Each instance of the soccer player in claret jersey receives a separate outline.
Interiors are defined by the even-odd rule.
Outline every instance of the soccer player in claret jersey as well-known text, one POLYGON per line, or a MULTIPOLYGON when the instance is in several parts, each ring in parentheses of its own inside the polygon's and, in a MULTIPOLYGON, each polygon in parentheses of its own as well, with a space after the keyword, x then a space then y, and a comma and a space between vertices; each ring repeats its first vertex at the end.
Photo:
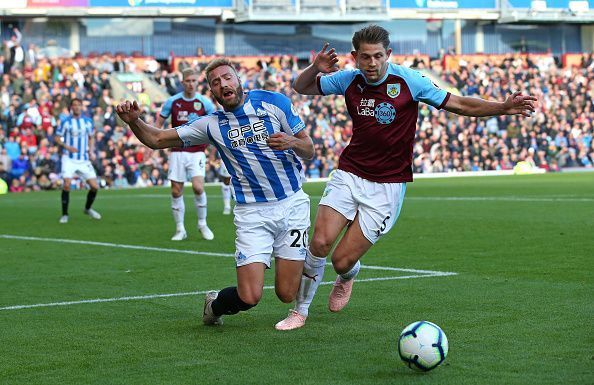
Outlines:
MULTIPOLYGON (((176 227, 176 231, 171 240, 178 241, 188 238, 184 223, 185 209, 183 194, 184 184, 188 178, 191 179, 194 196, 194 204, 196 208, 198 217, 198 228, 205 240, 212 240, 215 236, 206 224, 207 210, 207 197, 204 188, 204 180, 206 165, 206 159, 204 151, 208 145, 199 145, 186 148, 172 148, 169 157, 169 167, 168 178, 171 183, 171 207, 176 227)), ((155 124, 162 129, 166 120, 171 116, 172 128, 185 124, 202 116, 215 111, 215 106, 209 98, 197 93, 199 73, 189 67, 182 72, 184 91, 171 97, 165 102, 155 124)), ((229 205, 229 200, 225 203, 229 205)))
POLYGON ((97 176, 90 159, 94 157, 94 129, 92 119, 82 116, 83 105, 81 99, 73 98, 70 103, 71 115, 62 120, 55 136, 56 143, 64 149, 61 160, 63 183, 62 195, 61 199, 62 205, 62 215, 59 222, 63 224, 68 223, 69 219, 68 211, 71 182, 72 178, 77 175, 89 185, 90 189, 87 196, 84 213, 97 220, 101 219, 101 215, 96 211, 91 208, 98 191, 97 176))
POLYGON ((329 181, 320 201, 295 308, 289 312, 289 316, 275 326, 280 330, 291 330, 304 325, 312 299, 322 279, 326 258, 343 229, 348 227, 331 255, 333 267, 338 274, 328 301, 329 311, 339 312, 349 301, 354 280, 360 269, 360 259, 378 239, 393 227, 401 211, 407 183, 413 180, 412 168, 413 150, 419 102, 462 115, 473 116, 518 115, 531 116, 536 98, 515 92, 503 102, 488 101, 476 98, 455 96, 439 88, 417 71, 390 63, 389 33, 381 27, 373 25, 364 28, 355 33, 352 39, 353 49, 352 54, 358 69, 337 71, 338 58, 334 49, 327 50, 328 43, 317 54, 312 64, 303 71, 294 82, 294 89, 304 95, 344 95, 347 107, 353 123, 353 135, 349 144, 341 155, 338 169, 329 181))
POLYGON ((262 295, 265 269, 270 267, 272 254, 275 258, 275 290, 280 300, 286 303, 294 301, 299 287, 306 251, 310 208, 309 197, 302 190, 304 171, 299 158, 311 159, 314 153, 311 138, 304 132, 305 126, 287 97, 279 93, 260 90, 244 92, 237 74, 230 61, 221 57, 210 63, 205 70, 210 87, 216 99, 225 109, 173 129, 160 130, 143 122, 139 117, 140 111, 136 102, 126 102, 117 106, 118 115, 128 124, 140 141, 152 148, 160 148, 211 143, 216 147, 230 175, 237 205, 234 210, 236 230, 236 251, 235 256, 237 285, 207 293, 203 313, 203 322, 208 325, 222 324, 221 316, 234 314, 250 309, 258 303, 262 295))

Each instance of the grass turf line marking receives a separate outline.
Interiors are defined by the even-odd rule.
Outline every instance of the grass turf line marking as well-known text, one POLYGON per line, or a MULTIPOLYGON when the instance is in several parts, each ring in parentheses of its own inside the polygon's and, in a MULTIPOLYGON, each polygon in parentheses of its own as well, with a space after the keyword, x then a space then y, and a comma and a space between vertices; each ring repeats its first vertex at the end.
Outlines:
MULTIPOLYGON (((187 292, 164 294, 159 294, 136 296, 130 296, 111 298, 102 298, 74 301, 56 302, 25 305, 19 305, 0 307, 0 311, 17 310, 45 307, 49 307, 68 306, 82 304, 114 302, 163 298, 188 296, 197 295, 204 295, 209 291, 196 291, 194 292, 187 292)), ((403 279, 423 278, 458 275, 457 273, 449 272, 435 272, 439 274, 414 275, 391 277, 382 277, 362 279, 358 279, 356 283, 383 281, 403 279)), ((334 281, 326 281, 321 283, 321 285, 329 285, 334 284, 334 281)), ((264 286, 264 289, 269 290, 274 289, 274 286, 264 286)))
MULTIPOLYGON (((22 240, 27 240, 79 244, 119 248, 130 249, 135 249, 178 253, 224 257, 234 257, 234 254, 226 253, 214 253, 186 250, 161 248, 110 243, 67 239, 49 238, 0 234, 0 238, 22 240)), ((137 300, 198 295, 207 293, 207 291, 198 291, 196 292, 189 292, 135 296, 129 296, 113 298, 102 298, 85 300, 57 302, 26 305, 17 305, 0 307, 0 311, 25 309, 43 307, 67 306, 79 304, 112 302, 137 300)), ((388 271, 399 271, 403 272, 416 273, 412 275, 389 277, 379 277, 362 279, 358 279, 357 282, 371 282, 404 279, 438 277, 458 275, 454 272, 448 272, 402 268, 388 267, 368 265, 362 265, 360 269, 388 271)), ((329 285, 334 283, 334 281, 321 282, 321 285, 329 285)), ((265 286, 264 289, 274 289, 274 286, 265 286)), ((331 266, 331 263, 327 263, 326 266, 331 266)))
POLYGON ((234 257, 234 254, 226 253, 205 252, 199 251, 175 249, 164 248, 144 246, 131 245, 102 242, 88 241, 68 239, 35 237, 27 236, 21 236, 5 234, 0 234, 0 238, 22 240, 40 241, 60 243, 78 244, 99 246, 119 248, 130 249, 155 251, 166 252, 200 255, 224 257, 234 257))
MULTIPOLYGON (((462 201, 475 202, 490 201, 513 202, 551 202, 555 203, 570 202, 594 202, 594 198, 590 197, 579 197, 568 195, 567 196, 549 197, 532 197, 510 196, 466 196, 455 197, 441 196, 410 196, 405 198, 406 200, 435 201, 462 201)), ((135 195, 125 194, 119 194, 113 195, 102 196, 100 200, 136 199, 140 198, 145 199, 167 199, 171 194, 139 194, 135 195)), ((44 199, 37 197, 31 201, 38 202, 54 201, 55 197, 44 199)), ((84 201, 87 198, 84 196, 71 196, 70 200, 84 201)), ((210 198, 221 198, 223 195, 209 194, 210 198)), ((321 199, 322 195, 309 195, 313 199, 321 199)), ((8 198, 3 198, 4 201, 8 201, 13 197, 9 196, 8 198)))
MULTIPOLYGON (((6 234, 0 234, 0 238, 20 240, 24 240, 41 241, 59 243, 79 244, 118 248, 142 250, 177 253, 199 255, 222 257, 233 257, 236 255, 232 253, 219 253, 177 249, 134 245, 120 244, 101 242, 69 239, 51 238, 12 235, 6 234)), ((362 269, 409 272, 412 273, 435 275, 442 274, 450 274, 452 273, 437 271, 412 269, 388 267, 366 265, 362 265, 362 269)), ((326 265, 331 266, 330 261, 326 265)))
MULTIPOLYGON (((459 197, 437 196, 412 196, 404 198, 407 200, 436 201, 494 201, 527 202, 593 202, 594 198, 586 197, 558 196, 559 197, 532 197, 510 196, 463 196, 459 197)), ((128 195, 112 196, 109 198, 150 198, 159 198, 159 199, 168 197, 171 195, 159 194, 141 194, 137 195, 128 195)), ((310 198, 321 199, 323 196, 314 195, 310 195, 310 198)), ((222 195, 208 195, 215 198, 222 197, 222 195)), ((81 200, 87 198, 80 197, 81 200)))

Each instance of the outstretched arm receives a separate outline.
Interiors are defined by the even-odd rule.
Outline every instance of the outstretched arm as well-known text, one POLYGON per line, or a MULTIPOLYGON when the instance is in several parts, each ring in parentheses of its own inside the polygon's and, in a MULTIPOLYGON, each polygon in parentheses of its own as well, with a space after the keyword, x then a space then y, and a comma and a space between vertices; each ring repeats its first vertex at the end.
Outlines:
POLYGON ((143 144, 153 149, 159 149, 173 147, 182 147, 183 143, 175 129, 171 129, 163 130, 148 124, 141 119, 140 118, 141 111, 136 101, 126 101, 115 108, 118 115, 124 122, 128 124, 135 135, 143 144))
POLYGON ((487 101, 479 98, 451 95, 443 108, 448 111, 461 115, 479 117, 505 115, 521 115, 527 117, 531 116, 531 113, 535 111, 535 106, 536 98, 528 95, 522 95, 519 91, 507 97, 504 102, 487 101))
POLYGON ((334 48, 332 48, 328 51, 326 51, 330 43, 325 43, 321 51, 317 53, 313 61, 313 63, 303 70, 295 80, 293 84, 293 89, 300 94, 309 95, 320 95, 317 85, 317 77, 319 73, 329 73, 337 71, 339 69, 335 65, 339 62, 334 48))

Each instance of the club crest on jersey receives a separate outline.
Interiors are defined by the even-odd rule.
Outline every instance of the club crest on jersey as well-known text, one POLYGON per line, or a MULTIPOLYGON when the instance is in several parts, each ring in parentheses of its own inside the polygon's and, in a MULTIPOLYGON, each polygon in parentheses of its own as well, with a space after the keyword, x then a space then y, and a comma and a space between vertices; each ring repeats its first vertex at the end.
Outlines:
POLYGON ((396 98, 400 94, 401 86, 398 82, 397 84, 387 84, 387 95, 392 98, 396 98))
POLYGON ((390 103, 384 102, 378 105, 375 109, 375 117, 378 123, 383 124, 389 124, 393 122, 395 118, 396 114, 395 108, 390 103))
POLYGON ((197 111, 201 109, 202 107, 202 103, 200 102, 194 102, 194 106, 193 104, 195 110, 197 111))
POLYGON ((264 117, 268 115, 268 113, 263 109, 258 107, 256 111, 256 115, 259 117, 264 117))

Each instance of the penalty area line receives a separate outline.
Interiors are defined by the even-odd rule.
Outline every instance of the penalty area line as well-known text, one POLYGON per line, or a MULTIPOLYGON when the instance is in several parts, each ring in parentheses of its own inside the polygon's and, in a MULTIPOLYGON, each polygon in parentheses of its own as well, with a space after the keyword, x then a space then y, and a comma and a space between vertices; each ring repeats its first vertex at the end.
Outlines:
MULTIPOLYGON (((179 297, 207 294, 208 290, 204 291, 184 292, 176 293, 158 294, 135 296, 129 296, 109 298, 102 298, 72 301, 68 301, 22 305, 17 305, 0 307, 0 311, 19 310, 35 308, 69 306, 83 304, 103 303, 154 299, 162 298, 179 297)), ((449 272, 438 272, 437 274, 415 275, 388 277, 381 277, 357 279, 357 283, 361 283, 394 280, 404 279, 425 278, 447 276, 457 275, 457 273, 449 272)), ((321 285, 330 285, 334 284, 334 281, 326 281, 321 283, 321 285)), ((264 286, 265 291, 274 289, 274 286, 264 286)))
MULTIPOLYGON (((221 253, 167 248, 133 245, 112 243, 104 242, 90 241, 70 239, 24 236, 5 234, 0 234, 0 238, 27 241, 35 241, 59 243, 76 244, 127 249, 153 251, 175 253, 221 257, 233 257, 236 255, 232 253, 221 253)), ((444 274, 442 273, 450 274, 447 272, 401 268, 376 266, 362 264, 362 269, 390 271, 398 271, 412 273, 435 275, 444 274)), ((329 262, 325 265, 332 266, 329 262)))

